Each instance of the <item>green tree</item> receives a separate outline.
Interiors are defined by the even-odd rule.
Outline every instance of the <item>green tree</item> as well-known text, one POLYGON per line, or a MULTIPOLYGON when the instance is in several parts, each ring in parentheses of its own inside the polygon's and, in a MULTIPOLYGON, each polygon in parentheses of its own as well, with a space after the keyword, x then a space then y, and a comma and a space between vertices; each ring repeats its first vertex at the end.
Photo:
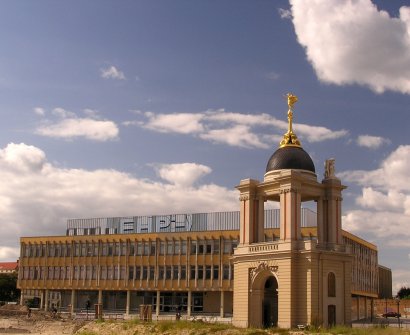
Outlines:
POLYGON ((401 299, 410 299, 410 287, 402 287, 397 293, 397 297, 399 297, 401 299))
POLYGON ((17 301, 18 298, 21 291, 17 289, 17 274, 15 273, 10 274, 6 274, 2 273, 4 274, 0 274, 0 301, 17 301))

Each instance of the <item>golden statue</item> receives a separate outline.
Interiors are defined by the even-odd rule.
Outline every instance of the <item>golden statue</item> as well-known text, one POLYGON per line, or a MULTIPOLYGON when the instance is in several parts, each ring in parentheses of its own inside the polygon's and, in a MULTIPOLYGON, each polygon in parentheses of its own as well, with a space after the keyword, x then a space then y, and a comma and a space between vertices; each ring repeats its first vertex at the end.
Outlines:
POLYGON ((293 110, 293 106, 298 100, 297 96, 296 96, 291 93, 289 93, 285 96, 287 96, 288 106, 290 110, 293 110))
POLYGON ((298 100, 297 96, 296 96, 291 93, 286 94, 288 106, 289 107, 287 115, 288 115, 288 130, 287 132, 280 143, 280 147, 289 146, 296 146, 300 147, 301 145, 300 141, 299 140, 296 135, 297 134, 294 134, 292 125, 293 123, 293 107, 294 105, 298 100))

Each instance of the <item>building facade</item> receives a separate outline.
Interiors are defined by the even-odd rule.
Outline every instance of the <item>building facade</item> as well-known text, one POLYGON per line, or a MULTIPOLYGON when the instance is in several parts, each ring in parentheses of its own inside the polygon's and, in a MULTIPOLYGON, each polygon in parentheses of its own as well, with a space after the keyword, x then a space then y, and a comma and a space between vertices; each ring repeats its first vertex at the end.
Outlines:
POLYGON ((101 303, 105 311, 120 311, 126 314, 135 313, 141 305, 151 304, 156 317, 179 310, 189 316, 195 313, 232 317, 232 322, 239 327, 277 326, 287 328, 309 324, 348 324, 359 315, 356 310, 378 295, 379 279, 377 247, 341 229, 342 191, 344 187, 334 173, 334 159, 326 161, 324 180, 318 181, 313 162, 301 146, 292 128, 294 96, 288 95, 288 130, 278 148, 268 162, 263 182, 250 179, 243 179, 238 186, 240 212, 69 220, 65 236, 22 237, 19 279, 18 284, 22 291, 21 302, 24 303, 26 292, 39 292, 40 308, 46 309, 55 304, 72 312, 83 309, 89 304, 101 303), (58 292, 59 301, 50 302, 50 293, 58 292), (277 209, 264 208, 268 202, 276 203, 277 209), (314 206, 313 210, 302 207, 306 203, 314 206))

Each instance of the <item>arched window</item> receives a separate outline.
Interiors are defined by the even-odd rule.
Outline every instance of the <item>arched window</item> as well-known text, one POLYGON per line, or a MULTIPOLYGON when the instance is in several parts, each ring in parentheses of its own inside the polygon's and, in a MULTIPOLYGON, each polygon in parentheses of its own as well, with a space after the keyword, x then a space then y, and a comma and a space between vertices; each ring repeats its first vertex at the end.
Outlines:
POLYGON ((328 297, 336 297, 336 281, 335 274, 332 272, 331 271, 328 275, 328 297))

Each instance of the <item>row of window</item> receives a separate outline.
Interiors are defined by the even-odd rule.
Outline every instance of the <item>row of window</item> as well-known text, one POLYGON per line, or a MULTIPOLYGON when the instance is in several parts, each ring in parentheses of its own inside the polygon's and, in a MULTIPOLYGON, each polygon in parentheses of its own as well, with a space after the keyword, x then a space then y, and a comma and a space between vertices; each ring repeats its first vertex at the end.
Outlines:
MULTIPOLYGON (((128 272, 126 266, 71 266, 27 267, 23 267, 21 274, 21 280, 28 280, 44 279, 53 280, 67 280, 71 279, 78 280, 115 280, 119 279, 138 280, 186 280, 188 274, 190 279, 208 279, 218 280, 220 276, 219 265, 201 265, 195 266, 193 265, 189 267, 189 275, 187 272, 187 267, 184 265, 174 266, 158 266, 157 268, 153 266, 128 266, 128 272)), ((222 274, 222 280, 233 280, 233 269, 231 265, 223 265, 222 274)))
MULTIPOLYGON (((104 243, 102 242, 85 242, 37 244, 22 244, 21 254, 25 257, 71 257, 114 256, 129 256, 142 255, 146 256, 159 254, 160 255, 187 255, 188 240, 170 240, 166 241, 160 240, 152 241, 113 242, 104 243)), ((228 239, 224 240, 214 239, 208 240, 190 240, 190 254, 232 254, 238 243, 237 239, 228 239)))

